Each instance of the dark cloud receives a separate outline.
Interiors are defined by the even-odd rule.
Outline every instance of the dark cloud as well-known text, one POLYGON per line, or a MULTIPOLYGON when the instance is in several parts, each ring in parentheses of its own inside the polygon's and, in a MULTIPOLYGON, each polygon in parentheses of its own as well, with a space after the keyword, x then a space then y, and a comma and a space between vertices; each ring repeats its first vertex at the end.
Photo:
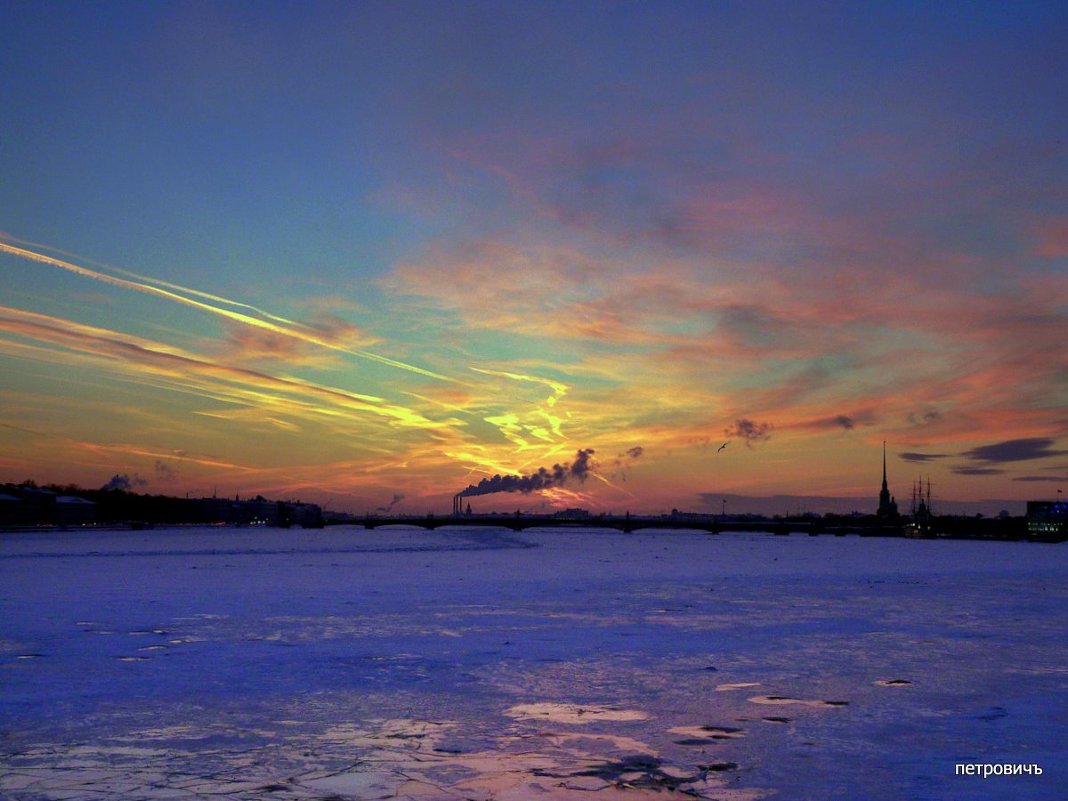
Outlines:
POLYGON ((1027 476, 1016 477, 1011 480, 1018 482, 1038 482, 1061 483, 1068 483, 1068 475, 1064 475, 1058 476, 1054 475, 1046 476, 1038 476, 1033 475, 1027 476))
POLYGON ((953 473, 961 475, 977 476, 992 475, 1002 475, 1005 471, 998 468, 984 467, 956 467, 951 469, 953 473))
POLYGON ((914 452, 904 452, 897 455, 903 460, 910 462, 926 462, 946 458, 950 454, 926 454, 914 452))
POLYGON ((1053 450, 1055 440, 1050 438, 1023 438, 977 447, 961 455, 980 462, 999 463, 1033 460, 1063 455, 1065 451, 1053 450))
POLYGON ((796 424, 796 427, 805 429, 818 430, 833 430, 840 429, 848 431, 853 430, 856 426, 858 422, 857 417, 841 414, 832 417, 822 418, 812 420, 796 424))
POLYGON ((460 496, 475 496, 501 492, 519 492, 526 493, 563 485, 571 479, 584 481, 592 467, 591 458, 595 452, 593 449, 580 449, 576 454, 574 461, 568 464, 556 464, 551 468, 542 467, 535 473, 525 476, 508 476, 496 475, 490 478, 484 478, 476 485, 471 485, 459 493, 460 496))
POLYGON ((395 493, 387 506, 377 508, 377 511, 385 513, 390 513, 395 505, 404 500, 405 496, 403 494, 395 493))
POLYGON ((829 417, 819 418, 797 424, 794 427, 812 430, 836 430, 853 431, 857 426, 870 425, 875 421, 876 416, 872 409, 863 409, 844 414, 839 414, 829 417))
POLYGON ((146 486, 148 482, 136 474, 132 477, 126 474, 115 474, 107 483, 100 488, 103 490, 110 490, 133 491, 134 489, 146 486))
POLYGON ((932 409, 919 414, 915 413, 910 413, 907 417, 908 422, 914 426, 928 425, 940 421, 943 416, 941 412, 932 409))
POLYGON ((743 439, 748 447, 752 447, 754 442, 764 442, 770 439, 773 427, 771 423, 763 422, 759 423, 745 418, 739 418, 732 427, 724 430, 725 436, 743 439))

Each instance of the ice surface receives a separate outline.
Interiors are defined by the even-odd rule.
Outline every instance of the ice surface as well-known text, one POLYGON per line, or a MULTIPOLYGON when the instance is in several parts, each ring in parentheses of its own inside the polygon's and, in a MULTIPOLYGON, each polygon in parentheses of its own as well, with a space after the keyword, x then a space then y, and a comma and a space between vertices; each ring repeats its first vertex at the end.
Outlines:
POLYGON ((1068 796, 1068 722, 1068 548, 1062 545, 678 532, 623 533, 591 530, 393 529, 369 531, 356 527, 319 530, 220 529, 0 534, 0 798, 22 801, 71 798, 239 799, 633 799, 682 797, 726 799, 1062 799, 1068 796), (1042 776, 955 776, 958 763, 1039 764, 1042 776))

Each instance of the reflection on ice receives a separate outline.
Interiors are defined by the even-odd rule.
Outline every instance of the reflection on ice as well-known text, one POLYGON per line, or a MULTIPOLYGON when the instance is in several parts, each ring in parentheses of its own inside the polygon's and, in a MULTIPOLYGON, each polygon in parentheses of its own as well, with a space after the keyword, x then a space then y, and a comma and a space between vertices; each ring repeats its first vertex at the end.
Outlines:
POLYGON ((818 708, 847 706, 850 702, 846 701, 805 700, 781 696, 758 696, 747 699, 752 703, 767 705, 791 705, 813 707, 818 708))
POLYGON ((485 801, 628 801, 665 798, 916 801, 963 797, 986 801, 1012 796, 1052 801, 1068 797, 1068 769, 1061 767, 1068 656, 1068 550, 1027 544, 601 532, 389 531, 273 531, 261 529, 4 535, 0 552, 0 798, 21 801, 97 798, 202 799, 485 801), (962 786, 952 767, 956 761, 1041 764, 1043 775, 962 786))
POLYGON ((0 784, 6 791, 26 793, 25 797, 66 798, 75 790, 103 796, 123 796, 152 799, 216 796, 285 799, 329 798, 368 801, 400 798, 415 801, 519 801, 532 798, 558 799, 586 797, 603 801, 661 798, 664 791, 678 791, 691 798, 754 801, 766 794, 755 790, 731 790, 720 776, 738 767, 734 762, 714 762, 686 767, 664 761, 651 747, 632 738, 602 734, 587 736, 520 729, 499 738, 489 750, 461 751, 443 746, 459 727, 456 722, 396 719, 332 726, 315 738, 290 738, 283 732, 256 732, 272 741, 270 748, 225 740, 224 732, 180 726, 138 731, 130 739, 159 746, 115 744, 68 748, 61 754, 44 750, 15 754, 0 784), (296 772, 270 772, 270 764, 301 761, 304 769, 296 772), (188 768, 197 763, 209 770, 195 776, 188 768))
POLYGON ((514 706, 506 710, 504 714, 518 719, 533 720, 541 720, 558 723, 577 724, 586 724, 602 721, 628 721, 645 720, 649 714, 638 710, 628 710, 614 709, 592 705, 583 705, 552 703, 535 703, 514 706))
POLYGON ((745 731, 738 727, 703 725, 705 726, 679 726, 669 729, 670 733, 677 734, 705 741, 720 739, 732 739, 746 736, 745 731))

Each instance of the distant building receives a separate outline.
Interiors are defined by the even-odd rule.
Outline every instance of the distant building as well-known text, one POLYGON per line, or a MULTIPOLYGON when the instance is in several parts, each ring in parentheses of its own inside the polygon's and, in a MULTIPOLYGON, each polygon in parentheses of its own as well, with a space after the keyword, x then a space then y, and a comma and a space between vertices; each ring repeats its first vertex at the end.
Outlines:
MULTIPOLYGON (((0 525, 47 525, 55 523, 65 524, 69 520, 65 515, 70 497, 57 498, 57 493, 49 489, 28 484, 20 485, 6 484, 0 493, 0 525)), ((70 521, 75 523, 95 517, 95 504, 91 504, 93 510, 90 514, 85 508, 71 512, 70 521)))
POLYGON ((13 494, 4 493, 0 493, 0 525, 9 525, 23 523, 31 518, 27 510, 27 505, 21 497, 13 494))
POLYGON ((1027 501, 1026 514, 1028 533, 1031 538, 1041 540, 1062 541, 1068 538, 1068 502, 1062 501, 1027 501))
POLYGON ((54 522, 59 525, 85 525, 95 523, 97 519, 97 504, 80 496, 56 496, 54 503, 54 522))
POLYGON ((887 478, 886 455, 886 444, 884 440, 883 447, 882 482, 879 496, 879 502, 876 514, 880 519, 896 519, 898 516, 898 508, 895 499, 889 492, 887 478))

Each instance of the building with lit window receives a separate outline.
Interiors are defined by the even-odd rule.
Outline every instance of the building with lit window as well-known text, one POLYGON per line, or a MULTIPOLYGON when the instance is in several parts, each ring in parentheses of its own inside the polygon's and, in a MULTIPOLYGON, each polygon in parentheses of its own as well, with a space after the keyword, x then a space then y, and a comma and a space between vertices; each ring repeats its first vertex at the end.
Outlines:
POLYGON ((1057 501, 1028 501, 1026 514, 1028 534, 1030 538, 1037 540, 1059 542, 1068 539, 1068 502, 1059 500, 1057 501))

